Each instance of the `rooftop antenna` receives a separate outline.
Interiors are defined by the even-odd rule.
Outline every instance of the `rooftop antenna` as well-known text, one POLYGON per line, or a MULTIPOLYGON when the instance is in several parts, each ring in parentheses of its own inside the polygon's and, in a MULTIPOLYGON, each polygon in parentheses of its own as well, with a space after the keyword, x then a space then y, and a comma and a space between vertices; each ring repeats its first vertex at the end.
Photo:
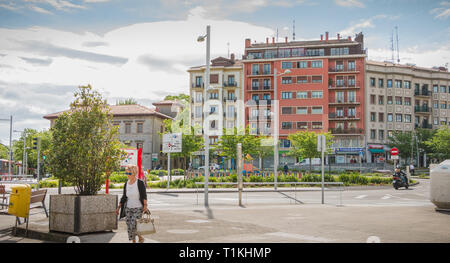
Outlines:
POLYGON ((295 41, 295 18, 293 21, 293 41, 295 41))
POLYGON ((276 38, 276 42, 278 42, 278 29, 277 27, 276 38))
POLYGON ((394 56, 394 42, 393 35, 394 33, 392 29, 391 40, 391 47, 392 57, 391 59, 392 63, 395 63, 394 56))
POLYGON ((231 43, 227 42, 227 48, 228 52, 227 50, 228 54, 227 52, 227 58, 230 58, 230 51, 229 46, 230 48, 230 44, 231 43))
POLYGON ((396 34, 397 50, 397 63, 400 63, 399 53, 399 49, 398 36, 398 28, 399 27, 395 26, 396 34))

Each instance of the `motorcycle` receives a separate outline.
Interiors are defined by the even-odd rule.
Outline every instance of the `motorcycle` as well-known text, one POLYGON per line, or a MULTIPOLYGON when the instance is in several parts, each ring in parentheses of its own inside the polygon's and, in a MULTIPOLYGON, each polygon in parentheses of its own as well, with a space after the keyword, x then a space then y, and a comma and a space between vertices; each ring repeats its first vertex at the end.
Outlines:
POLYGON ((401 187, 405 187, 405 189, 408 189, 409 186, 408 183, 403 181, 401 177, 395 174, 393 176, 393 187, 397 190, 401 187))

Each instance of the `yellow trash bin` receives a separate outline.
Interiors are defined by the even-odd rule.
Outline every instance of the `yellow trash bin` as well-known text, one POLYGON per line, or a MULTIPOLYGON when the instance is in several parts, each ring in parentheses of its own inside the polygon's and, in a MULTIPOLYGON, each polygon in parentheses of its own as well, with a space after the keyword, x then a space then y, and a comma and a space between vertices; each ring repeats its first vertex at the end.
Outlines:
POLYGON ((11 192, 10 196, 9 201, 8 213, 17 217, 20 217, 27 218, 29 214, 31 187, 28 185, 18 185, 20 186, 15 186, 11 188, 11 192))

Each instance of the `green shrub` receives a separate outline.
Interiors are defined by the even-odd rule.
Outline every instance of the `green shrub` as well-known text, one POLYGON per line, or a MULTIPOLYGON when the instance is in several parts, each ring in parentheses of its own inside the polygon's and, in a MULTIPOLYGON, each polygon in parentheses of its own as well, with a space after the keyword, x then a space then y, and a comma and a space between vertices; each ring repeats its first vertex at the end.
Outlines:
POLYGON ((128 176, 123 174, 124 175, 120 174, 111 174, 109 178, 110 182, 119 183, 124 183, 128 181, 128 176))
POLYGON ((321 182, 321 176, 314 174, 307 174, 303 176, 302 175, 301 182, 321 182))
POLYGON ((161 179, 156 175, 152 174, 148 174, 150 175, 147 175, 147 182, 152 181, 157 181, 161 179))
POLYGON ((369 177, 369 183, 374 184, 389 184, 393 181, 392 180, 391 178, 375 176, 371 176, 373 177, 369 177))

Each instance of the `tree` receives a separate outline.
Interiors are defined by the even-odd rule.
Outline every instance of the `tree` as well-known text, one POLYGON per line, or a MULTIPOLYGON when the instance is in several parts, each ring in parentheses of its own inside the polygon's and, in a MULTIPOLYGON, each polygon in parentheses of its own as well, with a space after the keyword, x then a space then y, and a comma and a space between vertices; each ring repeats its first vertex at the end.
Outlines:
POLYGON ((37 168, 37 149, 33 149, 33 138, 41 138, 40 155, 40 162, 41 170, 43 174, 47 171, 46 167, 46 163, 43 159, 44 155, 49 152, 51 143, 51 132, 46 130, 39 132, 35 129, 25 128, 25 139, 23 132, 20 138, 13 143, 13 152, 14 160, 21 160, 23 164, 23 150, 24 138, 25 140, 25 144, 27 156, 27 168, 37 168))
POLYGON ((433 152, 432 156, 440 160, 450 159, 450 128, 446 127, 442 127, 437 130, 437 131, 435 135, 429 140, 424 143, 429 146, 433 149, 434 153, 433 152))
POLYGON ((411 152, 413 143, 415 143, 414 141, 412 132, 409 131, 405 132, 398 131, 394 131, 392 137, 388 137, 388 146, 392 148, 395 147, 399 150, 399 154, 398 154, 401 158, 405 160, 411 157, 411 152))
POLYGON ((134 105, 138 104, 136 100, 132 98, 128 98, 128 99, 116 101, 116 105, 134 105))
POLYGON ((183 100, 188 103, 189 103, 190 99, 190 96, 182 93, 183 94, 175 95, 168 95, 163 99, 166 100, 174 100, 183 101, 183 100))
POLYGON ((260 161, 260 168, 262 171, 263 167, 263 160, 265 157, 273 155, 274 149, 273 142, 273 138, 262 136, 264 137, 259 137, 260 142, 256 149, 257 155, 259 157, 260 161))
POLYGON ((98 92, 93 90, 91 85, 79 87, 79 91, 75 93, 75 99, 70 106, 70 111, 63 113, 55 122, 55 126, 51 129, 52 135, 52 142, 49 154, 49 167, 55 177, 75 185, 75 189, 78 195, 95 195, 100 190, 104 180, 103 175, 108 171, 112 171, 119 168, 121 156, 124 152, 120 149, 120 143, 118 139, 118 130, 112 123, 112 114, 109 113, 109 108, 106 102, 98 92))
POLYGON ((9 148, 6 146, 0 143, 0 159, 9 159, 9 148))
POLYGON ((307 157, 310 161, 310 173, 312 170, 312 158, 321 158, 321 153, 317 151, 317 134, 323 134, 326 136, 327 146, 328 152, 330 152, 332 143, 333 136, 329 133, 319 133, 307 131, 300 131, 289 135, 288 138, 291 143, 291 147, 289 150, 289 155, 298 157, 302 159, 307 157))

